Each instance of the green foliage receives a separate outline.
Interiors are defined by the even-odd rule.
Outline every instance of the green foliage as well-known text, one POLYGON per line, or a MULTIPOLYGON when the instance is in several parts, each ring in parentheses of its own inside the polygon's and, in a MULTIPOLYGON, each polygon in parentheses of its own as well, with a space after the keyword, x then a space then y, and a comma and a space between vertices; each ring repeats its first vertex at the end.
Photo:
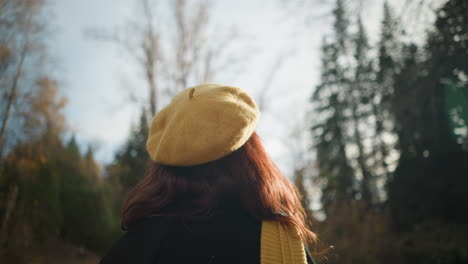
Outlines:
MULTIPOLYGON (((106 249, 119 233, 119 226, 118 217, 112 210, 112 204, 108 183, 90 176, 85 168, 86 158, 77 153, 75 147, 67 147, 56 146, 53 155, 27 158, 26 153, 35 149, 34 145, 25 145, 22 150, 18 149, 10 156, 6 169, 9 179, 8 184, 19 183, 19 199, 14 212, 14 221, 10 222, 11 230, 16 230, 16 226, 30 226, 29 236, 31 237, 30 245, 55 237, 59 237, 65 241, 100 252, 106 249)), ((21 238, 22 234, 13 231, 8 234, 11 240, 21 238)), ((11 248, 11 250, 24 250, 24 248, 11 248)))
POLYGON ((379 106, 382 102, 383 97, 380 90, 376 89, 374 62, 369 53, 370 45, 365 28, 360 18, 357 19, 357 31, 353 32, 348 29, 350 19, 344 9, 342 1, 337 1, 333 12, 335 21, 332 34, 329 38, 325 38, 322 44, 322 58, 321 81, 313 93, 312 102, 315 108, 312 125, 312 130, 320 173, 324 185, 322 200, 325 208, 335 201, 344 200, 352 200, 360 197, 370 205, 375 201, 377 194, 374 187, 375 175, 388 172, 384 162, 377 159, 385 149, 382 142, 382 135, 384 131, 382 118, 383 112, 379 106), (374 137, 372 143, 365 139, 374 137))
POLYGON ((312 130, 317 157, 318 177, 322 190, 323 211, 326 217, 323 222, 318 222, 315 226, 319 239, 319 249, 333 244, 337 249, 323 256, 324 263, 464 263, 468 261, 468 241, 466 237, 468 218, 468 194, 465 189, 468 184, 468 119, 467 68, 468 54, 468 2, 461 0, 447 0, 436 13, 436 20, 423 46, 403 40, 404 34, 389 5, 384 3, 380 38, 374 47, 368 43, 364 28, 359 17, 355 19, 356 32, 348 31, 346 21, 350 21, 343 9, 343 2, 338 0, 333 14, 335 19, 333 34, 323 42, 321 80, 311 100, 315 108, 312 130), (334 195, 344 190, 352 190, 352 195, 334 195))
POLYGON ((466 36, 468 32, 466 24, 468 17, 468 3, 465 1, 449 0, 438 10, 434 31, 430 33, 425 46, 420 52, 423 56, 418 59, 416 46, 410 46, 401 73, 396 75, 396 94, 394 102, 395 119, 399 127, 399 137, 401 152, 401 157, 389 189, 389 199, 393 208, 396 224, 407 230, 427 219, 434 219, 451 222, 468 221, 468 210, 455 205, 468 202, 468 196, 461 186, 465 186, 467 182, 468 169, 466 162, 468 155, 463 146, 463 137, 459 141, 454 135, 455 129, 468 128, 465 123, 460 122, 454 128, 453 119, 455 113, 461 122, 468 101, 463 88, 449 81, 465 75, 468 70, 465 65, 460 63, 460 57, 467 61, 468 55, 462 47, 468 44, 466 40, 457 41, 457 36, 466 36))
MULTIPOLYGON (((0 183, 0 191, 5 198, 0 201, 2 207, 0 218, 5 221, 5 216, 8 212, 7 207, 11 207, 9 215, 9 221, 5 222, 6 230, 1 236, 2 246, 0 253, 0 260, 6 256, 13 262, 30 263, 42 244, 54 239, 70 243, 99 252, 104 251, 119 234, 119 216, 113 212, 113 202, 108 183, 102 179, 99 168, 94 158, 93 150, 89 148, 85 155, 81 154, 74 136, 67 144, 63 143, 62 136, 64 129, 64 119, 61 112, 64 100, 56 96, 56 91, 52 89, 44 89, 42 93, 38 94, 34 106, 38 110, 30 114, 30 119, 28 123, 31 133, 28 141, 17 144, 10 152, 5 160, 5 164, 0 183), (18 195, 10 197, 9 192, 12 186, 18 186, 18 195)), ((49 80, 45 86, 50 88, 49 84, 54 83, 49 80)))
MULTIPOLYGON (((64 210, 64 225, 62 229, 62 237, 67 241, 73 242, 78 245, 86 245, 87 248, 101 252, 107 248, 111 241, 116 238, 118 227, 119 229, 117 218, 112 213, 109 201, 106 197, 107 193, 104 186, 97 188, 93 188, 89 182, 83 181, 81 182, 69 182, 63 185, 62 200, 62 207, 64 210)), ((83 175, 78 176, 84 179, 83 175)))
POLYGON ((119 181, 123 188, 124 192, 128 191, 132 187, 134 186, 143 175, 146 162, 148 158, 148 155, 146 151, 146 142, 148 134, 148 123, 145 110, 143 109, 141 113, 140 120, 136 127, 133 128, 129 137, 126 143, 120 151, 116 154, 115 161, 115 165, 119 166, 120 170, 118 177, 119 181))
POLYGON ((354 189, 355 175, 349 163, 349 159, 346 147, 348 141, 346 127, 347 117, 345 113, 348 108, 346 91, 342 88, 348 84, 346 77, 346 65, 342 65, 342 61, 347 58, 349 42, 347 24, 348 19, 343 6, 343 1, 338 0, 337 5, 333 12, 335 13, 334 30, 334 34, 331 40, 324 39, 322 43, 322 58, 321 83, 317 86, 311 99, 318 115, 314 115, 315 122, 312 123, 312 132, 316 143, 315 147, 317 151, 317 162, 319 166, 320 175, 324 182, 322 202, 326 208, 334 200, 341 199, 352 199, 354 194, 354 189))
POLYGON ((0 177, 0 263, 51 263, 46 255, 51 249, 44 245, 69 243, 98 252, 106 249, 119 233, 119 216, 113 211, 114 203, 110 185, 104 180, 91 148, 83 156, 74 137, 65 145, 63 140, 67 127, 63 110, 68 100, 60 95, 57 81, 49 74, 49 62, 45 46, 47 38, 49 18, 46 14, 45 1, 0 0, 0 177))
POLYGON ((58 230, 62 224, 62 208, 60 202, 60 182, 59 175, 50 168, 48 164, 40 164, 37 173, 29 181, 25 182, 23 186, 19 187, 23 196, 23 206, 26 207, 32 206, 25 213, 24 217, 29 218, 31 221, 32 228, 37 231, 37 235, 40 240, 43 240, 48 237, 58 235, 58 230))
POLYGON ((114 162, 107 167, 108 176, 106 180, 112 188, 111 188, 110 192, 113 199, 113 209, 115 214, 119 214, 121 210, 123 201, 127 192, 134 186, 135 186, 144 174, 144 170, 148 159, 148 155, 146 149, 146 142, 148 134, 148 121, 145 109, 142 109, 139 122, 132 130, 130 135, 127 141, 121 149, 116 154, 114 162))
MULTIPOLYGON (((450 126, 454 139, 457 143, 462 144, 467 141, 465 144, 468 144, 468 131, 466 129, 468 126, 468 81, 456 80, 458 81, 448 80, 444 80, 445 90, 445 103, 447 110, 448 118, 450 126)), ((468 148, 466 145, 465 148, 468 148)))
POLYGON ((89 175, 84 174, 84 171, 71 159, 65 158, 57 169, 62 171, 63 175, 68 175, 62 180, 61 193, 61 197, 64 219, 64 224, 61 233, 62 238, 79 245, 86 245, 88 248, 101 251, 105 249, 115 236, 118 229, 118 217, 112 213, 111 204, 107 196, 108 192, 105 182, 97 182, 89 175))

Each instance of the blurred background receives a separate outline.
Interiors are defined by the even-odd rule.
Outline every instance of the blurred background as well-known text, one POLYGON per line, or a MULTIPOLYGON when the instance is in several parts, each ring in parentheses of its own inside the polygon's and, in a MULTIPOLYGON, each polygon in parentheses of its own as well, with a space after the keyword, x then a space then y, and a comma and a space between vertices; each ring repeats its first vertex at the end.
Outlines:
POLYGON ((171 97, 185 87, 208 82, 240 86, 254 97, 263 113, 258 132, 275 162, 301 193, 311 221, 311 229, 318 234, 318 242, 311 247, 322 254, 315 258, 320 263, 468 263, 468 44, 468 0, 227 0, 220 1, 198 0, 0 0, 0 263, 97 263, 100 257, 120 234, 120 208, 126 192, 142 177, 147 156, 144 146, 151 117, 168 103, 171 97))

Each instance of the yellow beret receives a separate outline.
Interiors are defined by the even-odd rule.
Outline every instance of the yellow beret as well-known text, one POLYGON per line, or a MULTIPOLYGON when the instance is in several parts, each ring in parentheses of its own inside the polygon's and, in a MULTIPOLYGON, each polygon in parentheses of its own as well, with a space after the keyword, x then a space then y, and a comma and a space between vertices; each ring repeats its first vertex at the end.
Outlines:
POLYGON ((191 166, 206 163, 223 157, 241 147, 250 137, 254 131, 261 112, 252 98, 240 88, 213 84, 204 84, 183 90, 172 99, 171 103, 155 115, 151 123, 148 139, 146 144, 147 150, 152 160, 168 165, 181 166, 191 166))

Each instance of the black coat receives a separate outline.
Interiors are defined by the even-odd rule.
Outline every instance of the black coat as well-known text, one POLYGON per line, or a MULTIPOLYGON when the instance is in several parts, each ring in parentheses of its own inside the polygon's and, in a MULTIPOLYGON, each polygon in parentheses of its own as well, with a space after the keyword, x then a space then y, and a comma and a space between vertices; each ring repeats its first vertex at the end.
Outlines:
MULTIPOLYGON (((146 264, 153 263, 164 264, 168 263, 175 264, 180 263, 227 264, 231 263, 260 264, 260 246, 261 222, 244 212, 237 210, 217 210, 212 217, 202 220, 183 220, 179 218, 166 216, 154 216, 143 219, 131 225, 128 230, 111 248, 101 260, 101 264, 122 263, 146 264)), ((308 253, 308 263, 313 263, 308 253)))

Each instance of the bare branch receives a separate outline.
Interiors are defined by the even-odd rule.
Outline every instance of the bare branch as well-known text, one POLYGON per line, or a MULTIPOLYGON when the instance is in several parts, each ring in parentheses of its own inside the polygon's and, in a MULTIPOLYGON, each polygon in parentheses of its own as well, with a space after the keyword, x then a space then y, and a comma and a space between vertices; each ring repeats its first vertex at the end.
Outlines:
POLYGON ((17 98, 18 83, 21 76, 23 72, 23 66, 29 50, 28 45, 28 41, 24 45, 20 55, 20 59, 12 82, 10 91, 7 97, 7 99, 0 129, 0 175, 3 169, 3 158, 2 158, 4 151, 4 145, 6 138, 6 133, 8 125, 8 121, 10 120, 12 108, 17 98))

